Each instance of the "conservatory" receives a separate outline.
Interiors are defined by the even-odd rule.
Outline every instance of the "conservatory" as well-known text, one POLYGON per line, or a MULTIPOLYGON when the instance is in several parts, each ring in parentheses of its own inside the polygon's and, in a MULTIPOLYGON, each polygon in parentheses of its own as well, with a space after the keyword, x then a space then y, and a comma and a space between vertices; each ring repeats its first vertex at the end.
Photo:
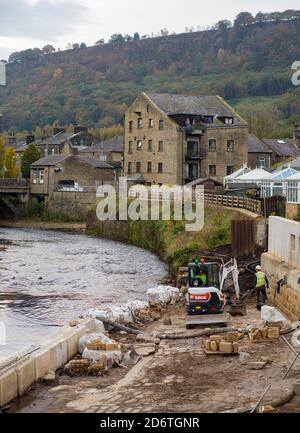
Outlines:
POLYGON ((287 180, 287 202, 290 203, 300 204, 300 172, 298 172, 288 179, 287 180))
POLYGON ((250 172, 252 170, 246 165, 248 164, 243 164, 243 166, 239 169, 235 171, 229 175, 224 178, 224 184, 225 186, 231 183, 237 182, 236 181, 236 179, 241 176, 245 174, 250 172))
POLYGON ((269 176, 267 180, 263 181, 261 184, 261 198, 266 198, 274 196, 282 196, 286 197, 287 193, 287 184, 286 180, 299 173, 299 172, 289 166, 286 168, 281 170, 274 173, 269 176))

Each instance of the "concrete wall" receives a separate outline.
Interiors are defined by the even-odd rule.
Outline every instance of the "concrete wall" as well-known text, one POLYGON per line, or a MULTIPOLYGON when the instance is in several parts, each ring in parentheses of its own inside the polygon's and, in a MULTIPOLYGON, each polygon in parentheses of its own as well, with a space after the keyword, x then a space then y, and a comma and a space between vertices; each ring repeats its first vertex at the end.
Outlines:
POLYGON ((294 219, 299 218, 300 212, 300 204, 295 203, 291 203, 287 202, 286 205, 286 218, 289 219, 294 219))
POLYGON ((81 337, 88 333, 95 331, 95 323, 94 319, 84 319, 75 327, 66 326, 58 333, 46 342, 40 346, 38 350, 16 361, 6 368, 0 368, 0 408, 3 407, 13 400, 24 395, 30 387, 45 376, 50 371, 55 371, 63 366, 78 353, 78 344, 81 337))
POLYGON ((64 215, 72 219, 85 219, 87 215, 91 210, 95 209, 95 206, 99 203, 100 199, 96 197, 96 190, 93 192, 54 192, 49 198, 47 203, 49 212, 50 214, 59 213, 64 215))
POLYGON ((269 226, 269 244, 268 253, 262 254, 262 267, 269 277, 270 283, 271 301, 278 307, 292 320, 300 320, 300 223, 283 218, 277 217, 270 217, 269 226), (284 286, 280 289, 280 293, 277 293, 277 282, 280 278, 284 280, 284 286))

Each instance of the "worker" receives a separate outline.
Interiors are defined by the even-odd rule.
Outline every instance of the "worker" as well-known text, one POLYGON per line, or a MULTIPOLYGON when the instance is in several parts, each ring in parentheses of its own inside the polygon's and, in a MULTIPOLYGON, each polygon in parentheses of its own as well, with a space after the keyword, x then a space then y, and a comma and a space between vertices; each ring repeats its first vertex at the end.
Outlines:
POLYGON ((265 304, 267 300, 267 288, 269 288, 269 283, 266 275, 262 270, 262 268, 260 265, 256 266, 255 283, 255 284, 257 296, 257 310, 261 311, 261 306, 265 304))

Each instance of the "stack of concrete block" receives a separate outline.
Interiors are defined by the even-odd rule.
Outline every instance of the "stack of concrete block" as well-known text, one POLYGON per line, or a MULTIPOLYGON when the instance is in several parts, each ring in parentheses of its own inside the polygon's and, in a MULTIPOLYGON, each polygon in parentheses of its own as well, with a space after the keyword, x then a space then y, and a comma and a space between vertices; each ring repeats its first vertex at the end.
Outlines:
POLYGON ((280 293, 277 293, 277 285, 278 277, 272 276, 270 280, 270 295, 269 300, 283 313, 292 321, 298 321, 300 317, 300 293, 298 293, 294 290, 286 285, 280 288, 280 293))
POLYGON ((250 341, 254 342, 273 340, 271 341, 279 339, 280 335, 280 331, 278 327, 268 327, 268 326, 261 329, 255 328, 251 328, 249 332, 249 337, 250 341))
POLYGON ((238 353, 239 349, 239 347, 237 341, 234 341, 234 337, 237 337, 232 335, 232 336, 228 338, 228 334, 225 338, 219 335, 214 335, 216 336, 211 336, 210 339, 204 341, 204 347, 207 352, 230 354, 238 353), (225 340, 226 337, 226 342, 225 340))

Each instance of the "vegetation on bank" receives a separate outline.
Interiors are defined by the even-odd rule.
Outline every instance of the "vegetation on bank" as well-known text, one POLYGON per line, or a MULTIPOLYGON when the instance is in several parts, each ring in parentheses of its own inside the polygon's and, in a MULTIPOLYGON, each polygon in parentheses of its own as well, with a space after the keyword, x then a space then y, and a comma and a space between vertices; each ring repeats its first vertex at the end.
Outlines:
POLYGON ((225 25, 214 30, 181 34, 128 42, 114 43, 40 56, 36 59, 23 61, 7 65, 7 86, 0 89, 0 96, 5 128, 12 130, 30 130, 39 126, 43 128, 56 122, 62 125, 79 123, 99 128, 122 124, 124 112, 140 91, 198 94, 219 94, 230 102, 237 101, 239 109, 245 99, 258 109, 263 108, 270 112, 269 108, 276 104, 276 112, 272 108, 272 117, 280 128, 267 134, 290 135, 292 131, 290 125, 285 123, 294 115, 300 113, 299 93, 300 88, 293 87, 291 80, 291 65, 300 58, 299 36, 300 32, 300 19, 296 18, 288 21, 276 21, 273 17, 271 22, 256 22, 229 28, 225 25))
POLYGON ((179 266, 185 266, 190 261, 201 255, 218 247, 230 244, 231 240, 231 221, 236 215, 236 211, 213 207, 209 207, 205 209, 205 225, 202 231, 196 232, 185 232, 185 221, 109 221, 101 222, 97 220, 95 213, 91 213, 88 218, 87 231, 89 234, 129 243, 148 250, 158 255, 162 259, 168 263, 171 276, 174 277, 177 273, 179 266))

